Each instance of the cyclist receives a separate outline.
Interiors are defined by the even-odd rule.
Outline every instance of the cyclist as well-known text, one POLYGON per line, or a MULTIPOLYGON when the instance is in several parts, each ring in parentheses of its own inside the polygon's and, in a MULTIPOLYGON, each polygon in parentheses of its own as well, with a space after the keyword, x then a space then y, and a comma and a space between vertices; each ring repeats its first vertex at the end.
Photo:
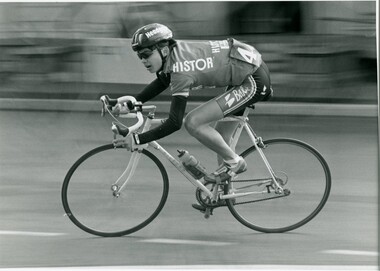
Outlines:
POLYGON ((246 162, 229 147, 229 139, 237 126, 219 124, 215 127, 211 127, 212 123, 232 114, 239 114, 248 106, 260 101, 269 99, 272 95, 271 83, 268 69, 259 52, 253 47, 232 38, 215 41, 185 41, 173 39, 172 31, 165 25, 154 23, 139 28, 132 37, 132 48, 137 54, 148 71, 156 74, 157 78, 142 90, 135 98, 143 103, 153 98, 170 86, 172 96, 169 117, 163 124, 149 131, 139 134, 134 134, 115 140, 113 144, 122 145, 132 150, 136 144, 144 144, 165 137, 181 128, 184 116, 188 97, 193 90, 205 87, 226 87, 226 92, 202 104, 186 115, 184 122, 184 126, 190 134, 207 147, 215 152, 226 167, 237 174, 243 172, 247 169, 246 162))

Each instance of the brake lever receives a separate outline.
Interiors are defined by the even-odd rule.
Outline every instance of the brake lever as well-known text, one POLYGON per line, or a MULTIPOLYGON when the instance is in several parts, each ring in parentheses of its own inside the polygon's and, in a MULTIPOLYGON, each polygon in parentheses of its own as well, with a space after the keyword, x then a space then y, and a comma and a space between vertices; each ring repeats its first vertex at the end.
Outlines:
POLYGON ((113 131, 114 135, 114 139, 116 139, 116 135, 120 135, 124 137, 128 135, 130 131, 128 128, 123 129, 120 127, 114 122, 112 122, 112 125, 111 130, 113 131))
POLYGON ((108 96, 107 95, 103 95, 100 98, 101 103, 102 101, 101 116, 102 117, 104 117, 105 116, 106 108, 108 105, 108 98, 107 100, 108 96))
POLYGON ((106 101, 106 97, 103 95, 104 96, 100 97, 100 101, 102 102, 102 109, 100 113, 100 116, 103 117, 105 116, 106 112, 106 104, 105 106, 106 101))
POLYGON ((113 121, 112 124, 111 129, 115 136, 118 134, 119 134, 118 131, 117 127, 113 121))

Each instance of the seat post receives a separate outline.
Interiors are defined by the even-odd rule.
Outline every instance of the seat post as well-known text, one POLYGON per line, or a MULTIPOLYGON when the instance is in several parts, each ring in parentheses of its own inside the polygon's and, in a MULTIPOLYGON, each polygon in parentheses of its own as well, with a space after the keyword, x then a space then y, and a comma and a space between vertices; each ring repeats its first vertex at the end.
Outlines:
POLYGON ((243 115, 244 119, 249 115, 251 109, 254 109, 254 105, 253 107, 251 106, 249 106, 245 108, 243 115))

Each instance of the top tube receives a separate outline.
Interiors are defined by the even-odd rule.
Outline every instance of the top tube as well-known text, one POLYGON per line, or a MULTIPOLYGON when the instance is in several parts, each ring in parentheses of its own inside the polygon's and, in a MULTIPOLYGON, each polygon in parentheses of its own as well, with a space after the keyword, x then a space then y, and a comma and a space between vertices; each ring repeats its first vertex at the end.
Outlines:
MULTIPOLYGON (((150 115, 151 123, 156 124, 161 124, 166 118, 159 118, 157 119, 153 117, 156 109, 156 105, 143 105, 139 102, 135 100, 134 103, 134 109, 129 109, 127 103, 121 100, 119 104, 120 105, 118 115, 117 117, 106 105, 105 101, 102 98, 101 100, 103 103, 103 109, 114 119, 116 123, 118 123, 125 128, 128 128, 131 133, 137 130, 143 125, 144 121, 144 117, 142 112, 148 112, 148 118, 150 115), (131 126, 127 126, 119 121, 116 117, 132 119, 137 119, 137 122, 131 126)), ((224 118, 218 121, 240 121, 245 122, 249 113, 250 109, 249 107, 246 107, 242 116, 229 116, 224 118)), ((131 98, 128 96, 123 96, 127 99, 131 98)))

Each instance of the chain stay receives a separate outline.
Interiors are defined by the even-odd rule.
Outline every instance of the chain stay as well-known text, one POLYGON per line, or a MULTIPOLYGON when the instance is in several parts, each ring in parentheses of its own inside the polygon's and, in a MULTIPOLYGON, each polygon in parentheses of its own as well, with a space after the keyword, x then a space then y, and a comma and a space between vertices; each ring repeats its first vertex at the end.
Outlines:
MULTIPOLYGON (((290 194, 289 190, 285 189, 282 195, 275 196, 262 199, 259 199, 234 203, 234 205, 239 205, 251 203, 264 201, 274 199, 288 196, 290 194)), ((227 205, 223 199, 221 203, 214 204, 210 204, 205 202, 206 201, 200 200, 200 194, 203 192, 199 189, 198 188, 196 192, 199 193, 199 198, 197 197, 199 203, 204 206, 210 208, 214 208, 227 206, 227 205)), ((258 182, 268 180, 268 178, 262 178, 264 179, 246 180, 231 180, 231 182, 241 183, 248 182, 258 182)), ((222 184, 219 186, 224 186, 229 184, 222 184)))
MULTIPOLYGON (((238 205, 251 203, 263 201, 279 198, 288 196, 289 194, 284 193, 283 195, 276 196, 263 199, 260 199, 248 201, 236 203, 234 203, 234 205, 238 205)), ((224 206, 223 204, 222 206, 224 206)))

